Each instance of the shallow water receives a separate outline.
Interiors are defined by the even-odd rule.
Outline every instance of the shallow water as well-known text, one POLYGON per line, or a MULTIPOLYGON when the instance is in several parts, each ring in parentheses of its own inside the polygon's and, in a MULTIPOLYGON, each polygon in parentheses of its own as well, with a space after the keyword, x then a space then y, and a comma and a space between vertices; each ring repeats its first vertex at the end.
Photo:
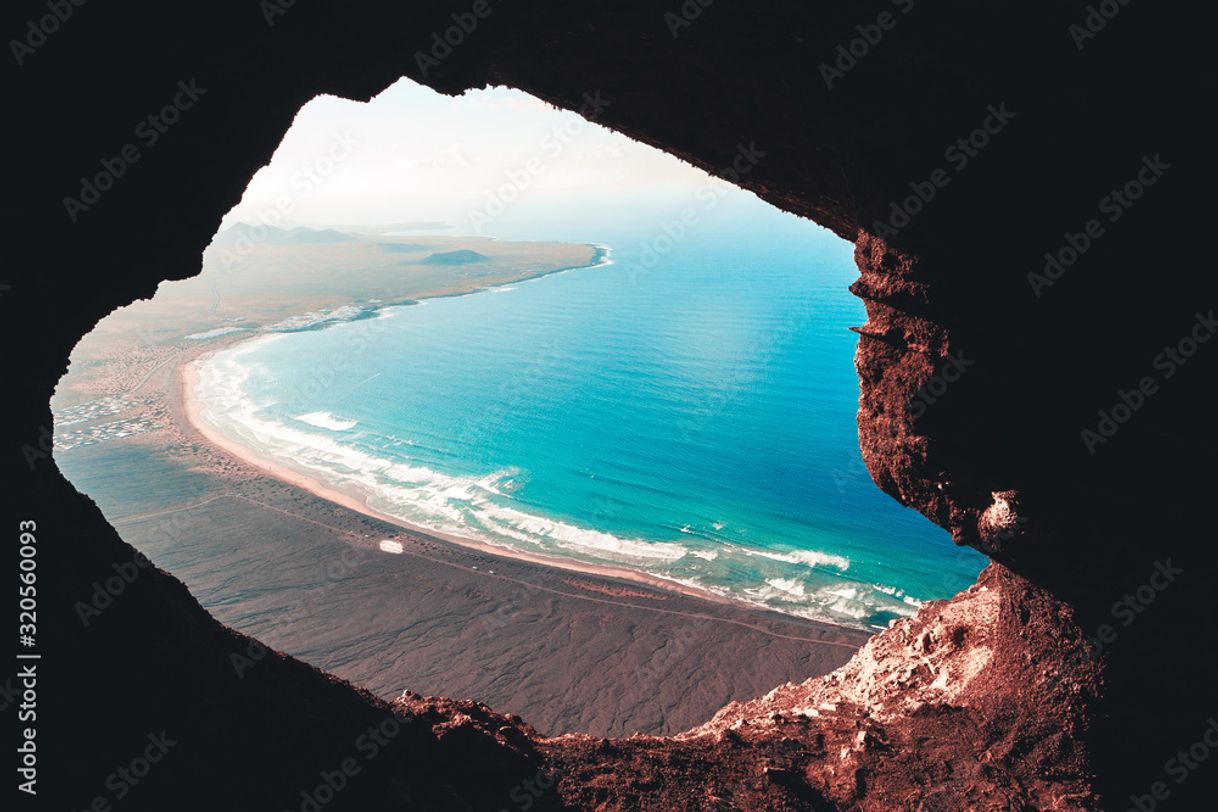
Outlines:
MULTIPOLYGON (((416 524, 529 550, 634 568, 793 614, 880 628, 928 599, 949 596, 970 583, 985 561, 978 553, 954 547, 946 533, 881 493, 863 470, 856 436, 857 382, 852 362, 856 337, 847 328, 865 321, 862 304, 845 290, 855 274, 848 244, 812 224, 776 212, 741 218, 710 214, 677 241, 663 239, 653 220, 602 229, 614 262, 482 292, 383 310, 378 317, 257 339, 220 352, 202 366, 199 391, 208 421, 257 452, 366 499, 371 506, 416 524)), ((593 224, 565 233, 594 234, 593 224)))

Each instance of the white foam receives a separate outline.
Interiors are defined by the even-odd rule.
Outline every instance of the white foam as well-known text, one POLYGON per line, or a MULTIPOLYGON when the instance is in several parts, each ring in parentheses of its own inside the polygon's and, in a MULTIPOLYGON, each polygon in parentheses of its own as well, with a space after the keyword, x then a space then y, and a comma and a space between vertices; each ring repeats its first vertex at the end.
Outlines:
POLYGON ((833 567, 844 572, 850 565, 849 559, 843 556, 829 554, 811 550, 798 550, 785 553, 780 553, 766 550, 746 549, 744 553, 793 564, 802 564, 809 567, 824 566, 833 567))
POLYGON ((783 593, 792 597, 801 598, 805 596, 805 589, 802 583, 794 579, 776 579, 767 579, 766 583, 783 593))
POLYGON ((477 513, 479 517, 489 519, 498 528, 507 528, 552 541, 559 546, 575 551, 594 552, 614 560, 649 562, 673 562, 685 556, 687 551, 685 547, 676 543, 654 542, 636 538, 623 538, 600 531, 582 528, 563 522, 505 507, 490 505, 477 513))
MULTIPOLYGON (((497 502, 504 498, 505 483, 520 475, 514 468, 479 476, 452 476, 423 466, 381 458, 321 434, 304 431, 263 415, 243 390, 250 374, 243 357, 253 350, 248 343, 217 354, 200 366, 196 395, 203 407, 201 417, 259 454, 350 492, 355 490, 368 505, 435 530, 468 536, 499 544, 517 542, 540 549, 560 548, 596 559, 640 565, 670 563, 687 555, 683 545, 623 537, 526 512, 497 502)), ((339 431, 357 425, 326 412, 315 412, 294 418, 313 427, 339 431)))
POLYGON ((339 418, 326 411, 319 411, 296 416, 295 419, 315 427, 338 431, 349 430, 357 425, 357 421, 339 418))
MULTIPOLYGON (((862 622, 881 611, 904 615, 911 614, 920 603, 894 588, 839 580, 836 575, 851 566, 847 557, 811 550, 774 551, 726 543, 721 549, 694 549, 679 543, 621 536, 529 512, 509 495, 523 472, 510 468, 477 475, 450 475, 405 458, 394 459, 341 442, 332 432, 346 430, 356 423, 323 411, 280 420, 267 413, 244 392, 253 366, 246 354, 267 337, 219 352, 199 365, 199 383, 195 391, 203 408, 200 417, 259 455, 349 493, 373 508, 436 531, 472 538, 496 545, 578 557, 587 560, 634 567, 668 579, 761 606, 812 619, 862 622), (696 562, 754 556, 793 566, 777 573, 771 572, 750 587, 720 583, 715 579, 699 584, 686 569, 696 562), (829 567, 833 577, 822 572, 829 567)), ((390 538, 378 544, 383 553, 402 553, 390 538)))
POLYGON ((188 340, 207 340, 213 338, 247 330, 243 327, 237 327, 227 326, 225 327, 219 327, 197 333, 192 333, 183 337, 188 340))

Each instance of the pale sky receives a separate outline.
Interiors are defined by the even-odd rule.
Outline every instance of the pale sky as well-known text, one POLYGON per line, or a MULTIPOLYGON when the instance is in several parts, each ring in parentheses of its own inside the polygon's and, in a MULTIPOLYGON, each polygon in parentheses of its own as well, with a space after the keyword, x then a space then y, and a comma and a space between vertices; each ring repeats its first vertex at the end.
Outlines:
MULTIPOLYGON (((549 105, 520 91, 505 88, 471 91, 458 98, 446 97, 403 78, 367 104, 328 96, 315 98, 303 107, 268 165, 255 174, 240 204, 225 217, 224 227, 238 221, 279 225, 376 225, 428 221, 448 223, 448 233, 505 236, 522 230, 522 221, 557 216, 580 206, 625 210, 641 201, 671 208, 671 201, 690 197, 697 188, 721 182, 671 156, 549 105)), ((734 188, 724 196, 747 196, 734 188)))

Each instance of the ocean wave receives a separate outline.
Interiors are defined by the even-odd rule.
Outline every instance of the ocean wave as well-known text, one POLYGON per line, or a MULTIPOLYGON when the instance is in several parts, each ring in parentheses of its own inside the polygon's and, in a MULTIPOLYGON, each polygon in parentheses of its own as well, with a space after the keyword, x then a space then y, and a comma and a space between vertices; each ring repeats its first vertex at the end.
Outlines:
POLYGON ((758 556, 786 563, 805 565, 809 567, 833 567, 841 571, 846 571, 850 565, 849 559, 843 556, 835 555, 812 550, 798 550, 787 552, 777 552, 754 549, 743 550, 747 555, 758 556))
POLYGON ((795 579, 783 579, 775 578, 766 580, 767 584, 783 593, 792 597, 802 599, 805 595, 805 589, 803 584, 795 579))
MULTIPOLYGON (((250 345, 217 354, 200 367, 196 396, 203 405, 203 418, 256 452, 290 468, 305 471, 334 487, 357 491, 369 506, 438 531, 471 536, 492 543, 520 542, 534 548, 557 548, 616 563, 651 564, 673 563, 686 555, 686 548, 678 544, 623 537, 530 513, 500 503, 519 470, 507 468, 481 476, 449 475, 421 465, 387 459, 316 433, 301 430, 268 416, 243 392, 250 370, 241 362, 250 345)), ((355 425, 325 411, 296 416, 297 421, 328 430, 343 430, 355 425)))
POLYGON ((904 590, 897 587, 878 584, 873 584, 872 588, 882 593, 893 597, 900 600, 905 604, 917 608, 923 606, 925 602, 919 599, 909 595, 904 590))
POLYGON ((842 623, 872 629, 881 629, 894 619, 912 615, 915 608, 893 601, 881 592, 862 584, 839 584, 816 587, 795 578, 769 578, 759 587, 746 588, 742 592, 746 601, 758 606, 814 620, 842 623))
POLYGON ((490 506, 478 512, 478 517, 490 520, 491 525, 500 528, 508 527, 529 537, 546 539, 568 550, 584 552, 594 552, 603 557, 618 561, 633 562, 674 562, 684 557, 688 551, 683 545, 673 543, 650 541, 638 538, 624 538, 596 530, 583 528, 567 523, 509 508, 490 506))
POLYGON ((320 411, 296 416, 294 419, 316 427, 336 431, 344 431, 353 428, 357 425, 357 421, 339 418, 327 411, 320 411))
MULTIPOLYGON (((769 550, 732 543, 658 541, 595 529, 525 510, 511 496, 522 471, 508 467, 478 475, 448 474, 399 456, 388 448, 364 447, 329 433, 353 428, 358 423, 324 410, 279 418, 245 392, 255 365, 246 356, 261 342, 285 338, 271 335, 221 351, 199 364, 199 380, 195 394, 201 404, 201 417, 220 431, 265 458, 358 498, 370 508, 439 533, 457 535, 499 546, 628 567, 764 608, 811 619, 879 629, 892 618, 911 614, 921 604, 895 588, 847 580, 843 574, 851 565, 847 557, 816 550, 769 550), (757 570, 758 558, 772 563, 757 570)), ((389 538, 378 547, 386 553, 400 553, 389 538)))

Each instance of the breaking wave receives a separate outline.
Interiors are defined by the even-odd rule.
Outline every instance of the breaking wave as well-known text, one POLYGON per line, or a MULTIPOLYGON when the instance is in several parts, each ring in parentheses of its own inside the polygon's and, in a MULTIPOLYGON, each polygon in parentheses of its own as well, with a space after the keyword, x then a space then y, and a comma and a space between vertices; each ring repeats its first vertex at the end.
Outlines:
POLYGON ((338 418, 329 412, 319 411, 297 416, 295 419, 309 425, 334 431, 344 431, 352 429, 357 425, 357 421, 338 418))
MULTIPOLYGON (((283 334, 267 334, 200 359, 195 396, 201 406, 199 418, 257 456, 290 469, 355 498, 372 509, 426 529, 527 552, 535 552, 592 563, 632 568, 670 581, 786 614, 868 628, 882 628, 896 618, 911 615, 921 603, 897 588, 847 579, 851 563, 848 557, 812 549, 776 549, 727 541, 711 533, 693 532, 688 524, 673 525, 680 540, 645 538, 581 525, 576 521, 541 514, 517 498, 516 492, 529 473, 512 467, 464 475, 436 470, 411 458, 412 442, 361 430, 359 422, 324 411, 276 415, 277 400, 258 403, 248 392, 252 373, 267 374, 252 354, 262 343, 285 339, 283 334)), ((399 552, 393 545, 381 545, 384 552, 399 552)))

